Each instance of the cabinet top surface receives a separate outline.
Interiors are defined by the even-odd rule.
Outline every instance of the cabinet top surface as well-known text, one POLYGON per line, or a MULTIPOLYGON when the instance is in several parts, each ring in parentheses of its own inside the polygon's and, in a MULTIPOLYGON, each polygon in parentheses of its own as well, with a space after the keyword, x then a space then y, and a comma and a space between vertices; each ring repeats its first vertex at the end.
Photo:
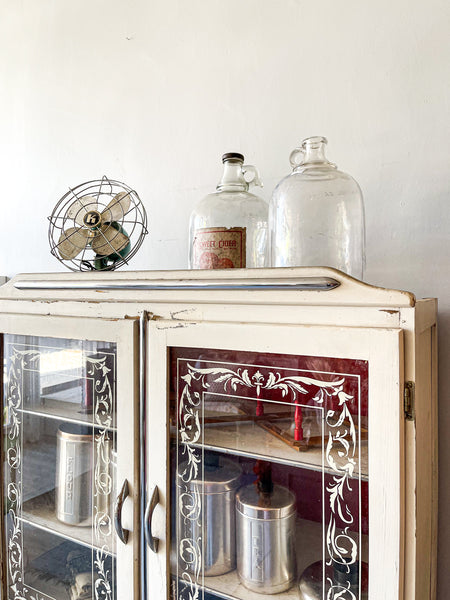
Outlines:
POLYGON ((46 301, 53 300, 84 302, 107 302, 222 303, 251 304, 272 303, 294 305, 386 306, 413 307, 416 301, 413 293, 376 287, 355 279, 335 269, 322 267, 297 267, 290 268, 183 271, 147 271, 20 274, 0 288, 0 300, 46 301))

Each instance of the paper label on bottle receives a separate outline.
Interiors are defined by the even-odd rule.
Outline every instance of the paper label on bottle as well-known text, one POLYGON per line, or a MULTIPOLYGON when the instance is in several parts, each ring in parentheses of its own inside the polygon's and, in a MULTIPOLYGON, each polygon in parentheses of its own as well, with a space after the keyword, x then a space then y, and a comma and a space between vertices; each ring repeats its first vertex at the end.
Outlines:
POLYGON ((193 244, 193 262, 192 267, 195 269, 211 269, 242 268, 246 268, 246 228, 234 227, 235 228, 216 227, 196 229, 193 244))

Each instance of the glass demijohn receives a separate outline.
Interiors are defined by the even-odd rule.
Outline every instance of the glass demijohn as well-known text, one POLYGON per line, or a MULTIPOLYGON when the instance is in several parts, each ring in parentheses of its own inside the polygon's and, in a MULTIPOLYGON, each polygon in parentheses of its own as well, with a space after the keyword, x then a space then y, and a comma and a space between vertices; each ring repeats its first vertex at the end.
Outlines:
POLYGON ((238 153, 227 153, 222 156, 224 167, 223 176, 214 193, 209 194, 196 205, 191 215, 189 238, 189 267, 195 269, 215 269, 249 267, 263 267, 268 265, 267 247, 268 225, 268 205, 264 200, 248 191, 250 185, 262 185, 255 167, 243 164, 244 156, 238 153), (245 176, 249 172, 253 177, 249 182, 245 176))
POLYGON ((351 176, 338 170, 325 156, 326 138, 317 136, 305 139, 299 148, 294 149, 290 156, 293 171, 278 184, 274 191, 270 205, 269 218, 271 265, 275 267, 302 266, 331 266, 362 280, 365 263, 365 227, 363 197, 359 186, 351 176))

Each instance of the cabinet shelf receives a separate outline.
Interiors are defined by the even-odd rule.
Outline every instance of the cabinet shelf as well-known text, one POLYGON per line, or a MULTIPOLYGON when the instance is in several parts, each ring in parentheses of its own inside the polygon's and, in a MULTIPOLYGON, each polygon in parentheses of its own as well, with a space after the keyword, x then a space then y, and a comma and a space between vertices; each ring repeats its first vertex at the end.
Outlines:
MULTIPOLYGON (((80 405, 74 403, 61 400, 56 400, 52 398, 45 398, 43 403, 34 409, 26 408, 17 409, 23 414, 27 414, 39 417, 72 423, 84 426, 87 425, 94 425, 92 413, 85 413, 80 410, 80 405)), ((116 431, 117 427, 101 427, 109 431, 116 431)))
MULTIPOLYGON (((317 471, 324 469, 325 473, 336 473, 324 463, 325 458, 321 448, 311 447, 305 452, 300 452, 286 444, 270 433, 252 422, 240 422, 238 426, 234 424, 225 424, 203 427, 203 443, 192 444, 191 446, 221 452, 226 454, 266 460, 276 463, 317 471)), ((355 456, 356 465, 361 464, 361 480, 368 481, 367 443, 360 447, 362 448, 361 457, 355 456)), ((338 456, 334 458, 338 467, 345 464, 345 459, 338 456)), ((352 476, 359 479, 360 471, 356 467, 352 476)))
MULTIPOLYGON (((23 522, 63 538, 90 548, 96 548, 105 551, 106 546, 110 548, 113 544, 112 535, 108 536, 108 539, 98 543, 93 539, 93 531, 91 527, 79 527, 68 525, 60 521, 56 518, 54 504, 54 495, 51 491, 29 500, 24 503, 21 516, 18 518, 23 522)), ((116 553, 106 551, 106 553, 114 556, 116 553)))

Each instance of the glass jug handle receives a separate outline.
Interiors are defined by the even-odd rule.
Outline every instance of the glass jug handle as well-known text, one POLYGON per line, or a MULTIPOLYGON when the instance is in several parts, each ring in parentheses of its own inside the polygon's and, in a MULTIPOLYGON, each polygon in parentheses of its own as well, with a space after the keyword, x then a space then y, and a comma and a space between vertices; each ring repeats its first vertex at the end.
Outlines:
POLYGON ((289 160, 291 165, 293 169, 297 168, 302 162, 302 160, 298 161, 296 160, 297 156, 301 154, 303 158, 304 154, 304 149, 297 147, 290 153, 289 160))
POLYGON ((249 186, 252 185, 256 186, 263 187, 263 184, 260 178, 259 172, 258 172, 257 168, 252 165, 243 165, 242 167, 242 171, 244 178, 246 182, 249 186), (244 176, 248 173, 253 174, 253 178, 249 179, 244 176))

